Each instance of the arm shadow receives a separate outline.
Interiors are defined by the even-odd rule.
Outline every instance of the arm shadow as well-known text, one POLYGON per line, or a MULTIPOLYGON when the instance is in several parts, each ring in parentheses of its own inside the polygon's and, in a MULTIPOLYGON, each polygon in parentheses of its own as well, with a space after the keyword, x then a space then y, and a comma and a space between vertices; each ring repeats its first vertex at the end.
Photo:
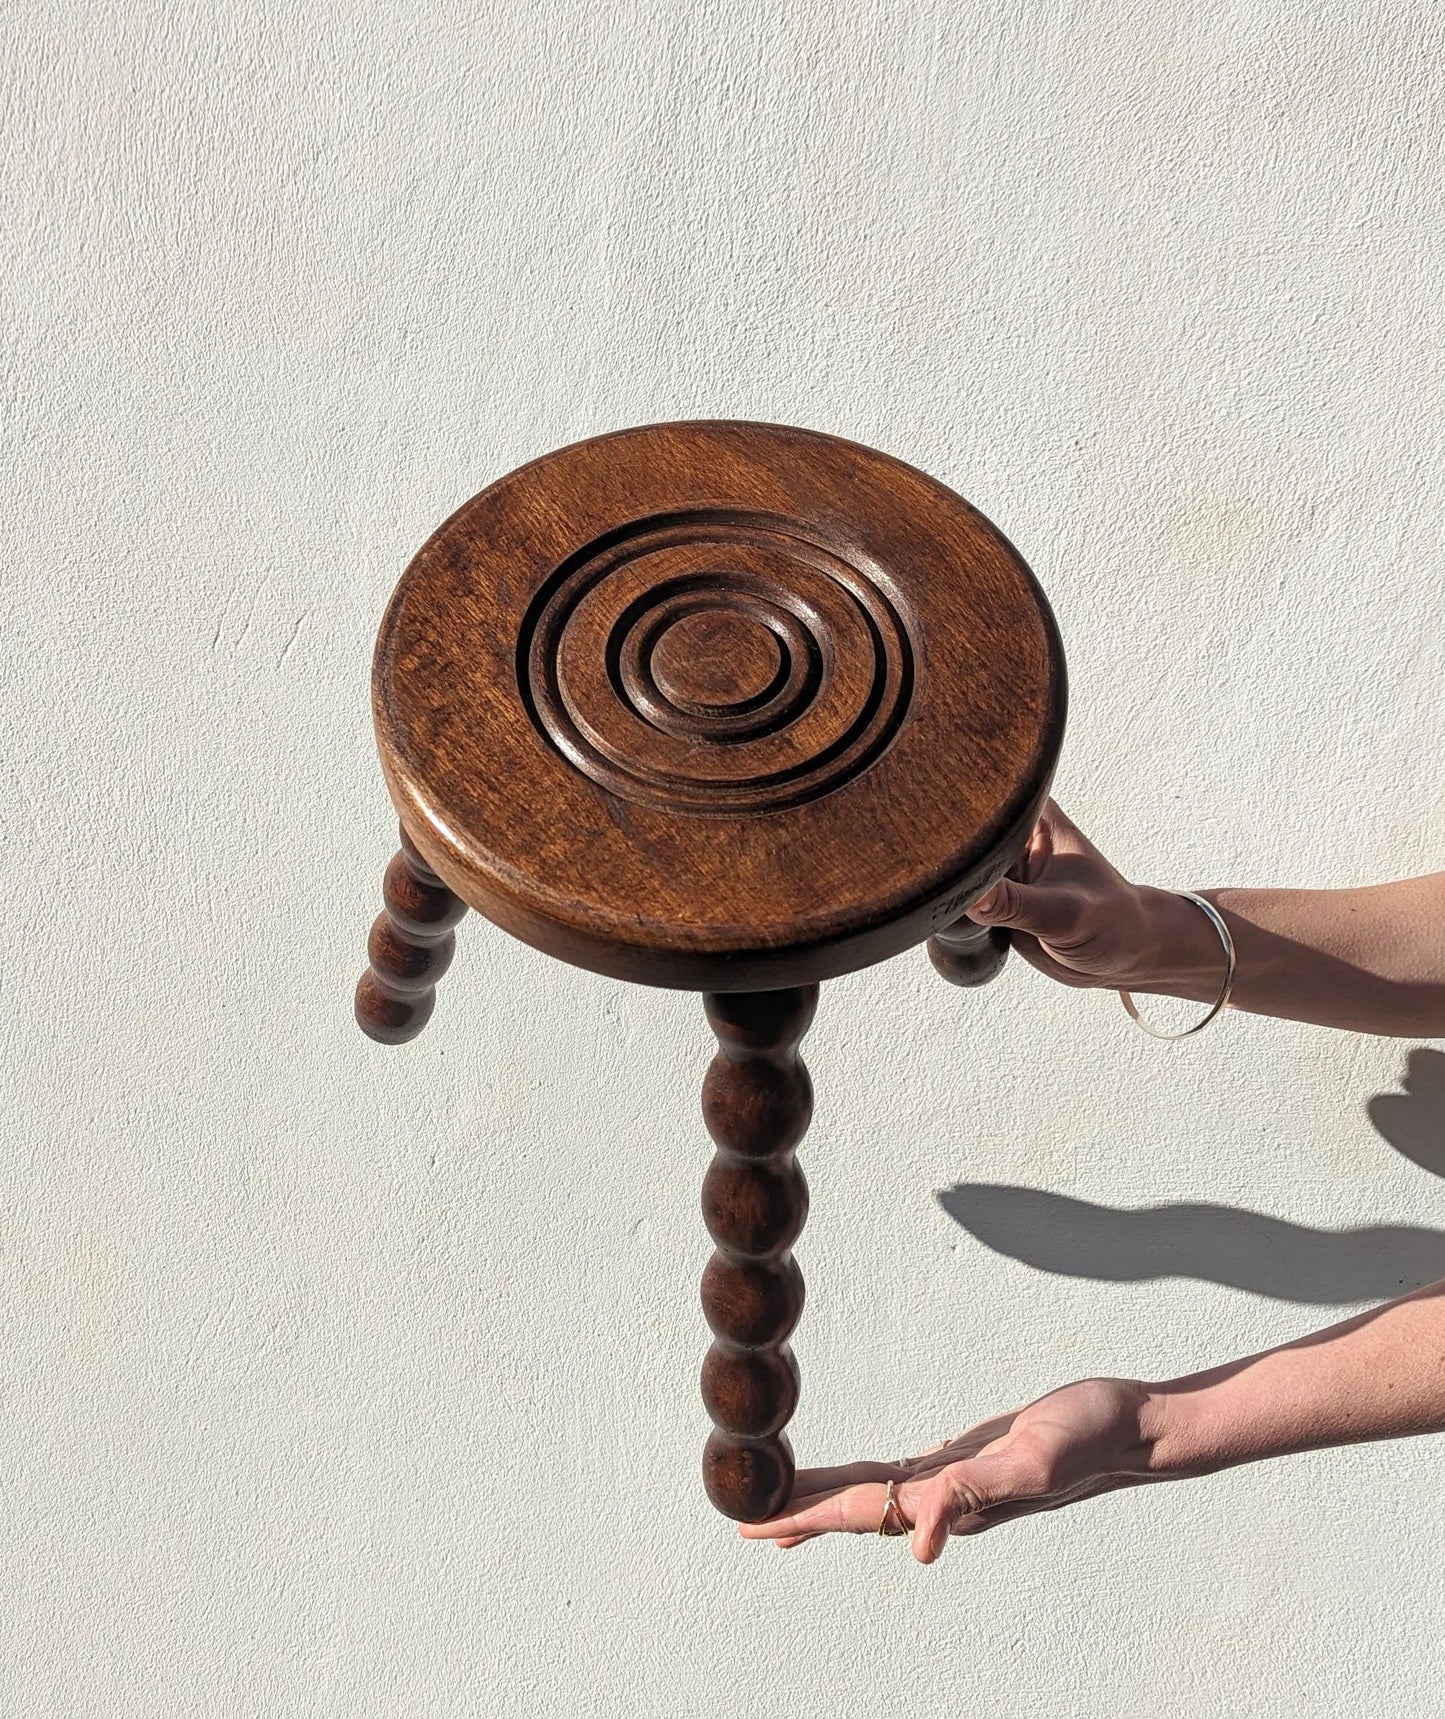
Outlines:
MULTIPOLYGON (((989 1249, 1048 1273, 1109 1282, 1141 1282, 1184 1276, 1301 1304, 1330 1305, 1392 1298, 1445 1277, 1445 1233, 1423 1227, 1380 1225, 1337 1231, 1312 1228, 1255 1212, 1211 1204, 1174 1204, 1129 1209, 1103 1206, 1032 1187, 961 1182, 937 1194, 938 1203, 958 1225, 989 1249)), ((1445 1179, 1445 1052, 1419 1046, 1409 1053, 1400 1092, 1376 1094, 1365 1106, 1371 1124, 1389 1145, 1426 1172, 1445 1179)))
POLYGON ((1174 1277, 1189 1277, 1301 1304, 1326 1305, 1389 1299, 1445 1276, 1445 1232, 1407 1226, 1370 1226, 1340 1231, 1316 1229, 1254 1212, 1207 1204, 1174 1204, 1133 1209, 1110 1208, 1032 1187, 962 1182, 937 1194, 938 1203, 961 1228, 993 1251, 1049 1273, 1108 1282, 1142 1282, 1174 1277))

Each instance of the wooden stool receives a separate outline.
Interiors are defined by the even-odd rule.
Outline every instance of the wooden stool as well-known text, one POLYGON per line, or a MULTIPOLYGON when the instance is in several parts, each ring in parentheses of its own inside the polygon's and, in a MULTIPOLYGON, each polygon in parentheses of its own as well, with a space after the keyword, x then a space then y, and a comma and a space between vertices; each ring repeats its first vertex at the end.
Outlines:
POLYGON ((787 1342, 803 1306, 803 1279, 790 1251, 807 1216, 807 1185, 793 1154, 810 1121, 813 1089, 797 1048, 814 1015, 820 981, 883 960, 927 939, 935 966, 960 985, 992 978, 1008 942, 959 915, 1018 860, 1044 803, 1062 737, 1066 692, 1061 644, 1047 603, 1017 551, 968 503, 918 470, 856 444, 794 428, 736 422, 686 422, 632 429, 565 448, 509 474, 462 507, 425 544, 400 581, 379 631, 372 684, 382 771, 403 827, 355 1001, 361 1028, 383 1043, 405 1042, 425 1025, 467 905, 546 954, 620 979, 700 991, 720 1046, 703 1082, 703 1117, 717 1150, 703 1183, 703 1216, 717 1246, 702 1280, 703 1311, 716 1338, 702 1367, 702 1394, 715 1428, 704 1449, 704 1484, 716 1508, 743 1521, 768 1517, 789 1498, 795 1465, 784 1430, 798 1399, 798 1371, 787 1342))

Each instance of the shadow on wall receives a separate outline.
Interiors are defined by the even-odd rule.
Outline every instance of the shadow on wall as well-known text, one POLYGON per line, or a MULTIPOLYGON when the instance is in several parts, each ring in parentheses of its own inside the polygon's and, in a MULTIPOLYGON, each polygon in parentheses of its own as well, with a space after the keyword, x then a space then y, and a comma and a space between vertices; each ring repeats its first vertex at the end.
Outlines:
MULTIPOLYGON (((963 1182, 938 1194, 939 1203, 954 1221, 990 1249, 1046 1272, 1110 1282, 1134 1282, 1186 1276, 1285 1300, 1319 1305, 1387 1299, 1445 1276, 1445 1232, 1407 1226, 1374 1226, 1338 1231, 1315 1229, 1254 1212, 1205 1203, 1118 1210, 1034 1188, 963 1182)), ((1391 1146, 1429 1173, 1445 1177, 1445 1053, 1420 1048, 1409 1054, 1402 1093, 1377 1095, 1365 1107, 1373 1125, 1391 1146)))
POLYGON ((1172 1277, 1192 1277, 1290 1301, 1325 1304, 1388 1298, 1445 1276, 1445 1233, 1419 1228, 1381 1225, 1337 1232, 1310 1228, 1261 1214, 1222 1206, 1181 1204, 1118 1210, 1034 1188, 964 1182, 938 1194, 939 1202, 952 1219, 990 1249, 1047 1272, 1111 1282, 1137 1282, 1172 1277))
POLYGON ((1409 1053, 1401 1094, 1377 1094, 1365 1107, 1375 1129, 1393 1148, 1421 1168, 1437 1176, 1445 1177, 1445 1053, 1421 1047, 1409 1053))

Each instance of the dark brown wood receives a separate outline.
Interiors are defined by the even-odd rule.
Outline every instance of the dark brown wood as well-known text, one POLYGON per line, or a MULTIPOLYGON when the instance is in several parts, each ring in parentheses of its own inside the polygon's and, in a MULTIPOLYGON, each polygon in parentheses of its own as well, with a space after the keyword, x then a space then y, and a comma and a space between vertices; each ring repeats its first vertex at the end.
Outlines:
POLYGON ((708 994, 706 1014, 720 1043, 703 1085, 703 1118, 717 1149, 703 1185, 703 1217, 717 1247, 703 1277, 702 1302, 714 1340, 702 1367, 702 1394, 715 1428, 704 1447, 703 1478, 709 1498, 720 1511, 737 1520, 758 1521, 779 1509, 791 1493, 795 1464, 784 1429, 798 1401, 798 1369, 787 1341, 803 1308, 803 1279, 790 1251, 806 1220, 809 1190, 794 1153, 812 1118, 813 1088, 797 1049, 817 1009, 817 985, 759 993, 708 994))
MULTIPOLYGON (((961 987, 973 988, 989 982, 996 977, 1006 963, 1012 940, 1005 928, 980 926, 963 916, 937 932, 928 941, 927 952, 934 967, 944 978, 961 987)), ((1008 869, 1008 876, 1023 882, 1030 881, 1031 854, 1026 849, 1008 869)))
POLYGON ((927 943, 927 952, 936 970, 953 984, 971 988, 987 983, 997 976, 1007 959, 1010 946, 1009 933, 1003 928, 982 926, 964 918, 935 934, 927 943))
POLYGON ((1062 737, 1066 700, 1063 655, 1051 612, 1030 571, 1006 539, 960 496, 914 468, 851 442, 779 425, 703 422, 646 426, 566 447, 500 479, 456 512, 422 548, 396 588, 378 637, 371 690, 383 774, 405 829, 357 998, 357 1019, 374 1038, 400 1043, 425 1024, 466 903, 546 953, 621 979, 701 990, 720 1046, 704 1082, 703 1111, 717 1151, 703 1187, 703 1211, 717 1248, 703 1276, 703 1306, 715 1339, 702 1368, 702 1394, 715 1425, 703 1458, 707 1495, 728 1516, 756 1520, 778 1509, 792 1489, 794 1459, 784 1430, 798 1399, 798 1371, 788 1344, 805 1292, 791 1249, 807 1213, 807 1186, 793 1154, 811 1119, 812 1086, 796 1050, 815 1012, 818 983, 927 941, 935 966, 957 984, 980 984, 1000 969, 1008 940, 960 916, 1019 859, 1045 801, 1062 737))
MULTIPOLYGON (((787 666, 779 637, 760 619, 717 606, 688 613, 660 632, 650 650, 648 668, 662 707, 661 721, 667 721, 666 709, 704 719, 757 709, 786 678, 787 666)), ((637 666, 628 661, 627 690, 634 700, 649 698, 652 693, 637 666)))
POLYGON ((435 1005, 435 982, 446 972, 456 950, 453 929, 466 912, 466 903, 451 891, 429 867, 402 826, 402 847, 386 870, 383 887, 385 910, 374 922, 368 941, 369 967, 357 985, 354 1015, 365 1034, 379 1042, 398 1045, 415 1037, 429 1020, 435 1005))
POLYGON ((503 478, 456 513, 423 548, 401 580, 379 634, 372 691, 382 763, 394 801, 429 865, 463 899, 524 940, 566 960, 627 979, 713 991, 767 989, 815 981, 889 957, 946 927, 1016 859, 1042 807, 1061 738, 1065 699, 1062 655, 1050 611, 1027 567, 1001 534, 950 489, 899 461, 849 442, 787 427, 727 422, 647 426, 564 448, 503 478))

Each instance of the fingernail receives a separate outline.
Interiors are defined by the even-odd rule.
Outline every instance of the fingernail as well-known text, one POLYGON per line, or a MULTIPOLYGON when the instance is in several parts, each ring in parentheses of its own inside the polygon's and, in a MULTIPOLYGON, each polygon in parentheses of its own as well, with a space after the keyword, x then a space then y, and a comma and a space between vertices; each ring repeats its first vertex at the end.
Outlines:
POLYGON ((930 1553, 933 1558, 937 1558, 945 1547, 948 1537, 948 1528, 946 1523, 940 1522, 933 1531, 930 1543, 930 1553))
POLYGON ((991 889, 975 903, 971 911, 978 914, 990 914, 997 908, 1001 889, 996 885, 991 889))

